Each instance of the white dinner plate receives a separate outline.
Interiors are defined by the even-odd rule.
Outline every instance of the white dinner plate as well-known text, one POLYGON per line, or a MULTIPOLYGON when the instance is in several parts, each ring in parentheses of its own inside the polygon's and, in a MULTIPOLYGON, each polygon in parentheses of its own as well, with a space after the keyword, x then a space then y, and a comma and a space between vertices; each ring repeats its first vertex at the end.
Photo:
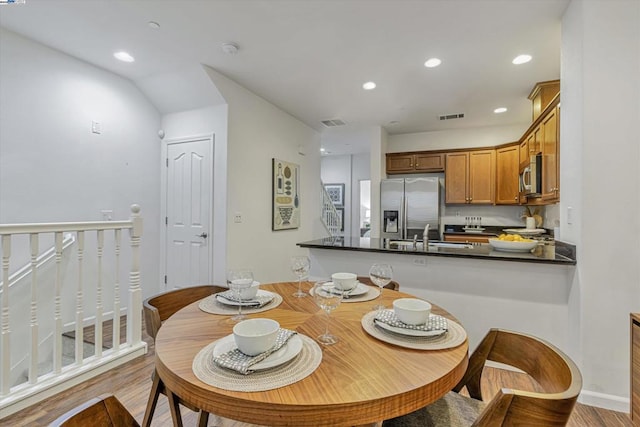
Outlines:
MULTIPOLYGON (((251 366, 251 370, 263 370, 272 368, 283 364, 291 360, 299 354, 303 346, 303 342, 298 335, 293 335, 285 345, 262 361, 251 366)), ((212 354, 214 358, 222 354, 237 348, 233 334, 231 334, 219 340, 214 347, 212 354)))
POLYGON ((255 302, 255 300, 273 299, 273 293, 266 291, 262 290, 258 290, 255 298, 252 300, 240 302, 227 299, 223 297, 219 297, 216 294, 216 300, 222 304, 230 306, 237 306, 241 305, 244 307, 258 307, 255 302))
MULTIPOLYGON (((348 291, 348 296, 358 296, 366 294, 369 290, 369 286, 366 285, 360 282, 358 282, 355 288, 350 291, 348 291)), ((327 286, 333 286, 334 288, 337 292, 342 292, 330 282, 327 286)))
POLYGON ((430 337, 439 336, 447 332, 446 330, 434 330, 430 331, 410 329, 404 328, 395 327, 379 321, 374 321, 375 325, 381 328, 400 335, 410 336, 417 337, 430 337))

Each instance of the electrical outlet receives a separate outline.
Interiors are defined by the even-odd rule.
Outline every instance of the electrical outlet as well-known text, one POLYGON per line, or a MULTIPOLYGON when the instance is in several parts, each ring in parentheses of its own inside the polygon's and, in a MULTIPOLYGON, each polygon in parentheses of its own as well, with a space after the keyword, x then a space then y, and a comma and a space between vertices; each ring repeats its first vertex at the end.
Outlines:
POLYGON ((105 209, 100 211, 102 216, 102 220, 105 221, 111 221, 113 218, 113 210, 109 210, 105 209))
POLYGON ((420 257, 418 258, 414 258, 413 263, 413 264, 417 265, 426 266, 426 257, 420 257))
POLYGON ((234 223, 242 223, 242 214, 240 212, 236 212, 234 215, 234 223))
POLYGON ((460 216, 460 212, 458 209, 455 213, 455 216, 458 217, 460 216))
POLYGON ((92 121, 92 133, 99 134, 101 134, 101 125, 100 123, 96 121, 92 121))

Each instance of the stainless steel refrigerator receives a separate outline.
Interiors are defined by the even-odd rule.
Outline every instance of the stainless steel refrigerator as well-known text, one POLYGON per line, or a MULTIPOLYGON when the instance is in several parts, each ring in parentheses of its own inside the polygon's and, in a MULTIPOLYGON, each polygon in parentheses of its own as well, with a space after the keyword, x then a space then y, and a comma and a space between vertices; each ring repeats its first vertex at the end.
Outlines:
POLYGON ((381 238, 402 239, 412 239, 416 234, 421 241, 425 227, 429 223, 429 239, 439 240, 439 194, 440 186, 438 177, 420 177, 418 178, 407 178, 387 179, 381 181, 381 225, 382 229, 380 234, 381 238))

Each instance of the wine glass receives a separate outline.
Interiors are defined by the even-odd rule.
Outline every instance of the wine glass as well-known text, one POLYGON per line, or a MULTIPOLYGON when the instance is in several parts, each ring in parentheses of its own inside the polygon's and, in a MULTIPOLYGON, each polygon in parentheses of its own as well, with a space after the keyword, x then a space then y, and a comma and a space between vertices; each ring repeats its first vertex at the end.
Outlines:
POLYGON ((249 288, 253 283, 253 274, 251 270, 247 269, 233 269, 228 271, 227 282, 228 286, 235 294, 238 304, 238 313, 231 318, 232 320, 237 321, 243 320, 247 316, 242 313, 242 307, 241 290, 249 288))
POLYGON ((325 328, 325 332, 317 337, 318 342, 324 345, 331 345, 336 343, 339 341, 338 337, 329 333, 329 324, 331 311, 338 307, 343 297, 342 292, 336 292, 333 283, 329 281, 319 281, 314 284, 312 291, 315 303, 327 313, 327 319, 325 328))
MULTIPOLYGON (((373 283, 379 287, 381 292, 380 297, 382 294, 382 288, 391 282, 393 275, 393 270, 392 266, 388 264, 376 263, 371 268, 369 272, 369 276, 373 283)), ((384 310, 385 306, 381 303, 373 307, 373 310, 384 310)))
POLYGON ((292 294, 295 297, 301 298, 307 296, 307 293, 301 290, 301 283, 302 279, 308 275, 310 268, 310 261, 309 257, 305 256, 293 256, 290 261, 290 265, 293 272, 298 278, 298 290, 292 294))

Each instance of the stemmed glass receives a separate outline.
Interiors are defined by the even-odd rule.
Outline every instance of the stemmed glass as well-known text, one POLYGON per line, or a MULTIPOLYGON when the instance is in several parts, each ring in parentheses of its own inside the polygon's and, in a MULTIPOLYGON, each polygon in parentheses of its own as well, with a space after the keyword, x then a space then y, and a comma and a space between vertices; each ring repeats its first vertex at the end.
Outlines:
POLYGON ((238 313, 231 318, 232 320, 237 321, 243 320, 246 316, 242 312, 241 290, 249 288, 253 283, 253 274, 251 270, 247 269, 233 269, 228 271, 227 282, 230 289, 234 292, 238 302, 238 313))
POLYGON ((292 294, 295 297, 301 298, 307 296, 307 293, 301 290, 301 283, 302 279, 308 275, 310 268, 310 261, 309 257, 305 256, 293 256, 290 261, 290 265, 293 272, 298 278, 298 290, 292 294))
POLYGON ((326 312, 327 318, 325 332, 317 337, 318 342, 324 345, 331 345, 336 343, 339 341, 338 337, 329 333, 329 324, 331 311, 337 308, 341 302, 343 296, 341 292, 336 292, 332 282, 328 281, 319 281, 314 284, 312 291, 315 303, 326 312))
MULTIPOLYGON (((382 295, 382 290, 385 286, 391 282, 393 275, 393 269, 391 265, 387 264, 379 264, 377 263, 372 266, 369 272, 369 276, 373 283, 379 287, 381 292, 380 295, 382 295)), ((374 306, 372 310, 384 310, 385 306, 381 303, 374 306)))

